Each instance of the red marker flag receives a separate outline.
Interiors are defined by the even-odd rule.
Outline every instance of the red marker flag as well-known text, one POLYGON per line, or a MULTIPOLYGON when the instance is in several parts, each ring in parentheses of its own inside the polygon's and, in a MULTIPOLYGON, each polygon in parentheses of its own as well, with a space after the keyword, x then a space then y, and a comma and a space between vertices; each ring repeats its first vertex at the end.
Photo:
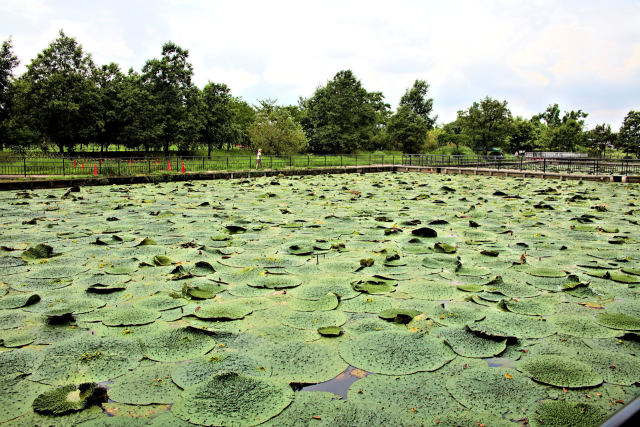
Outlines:
POLYGON ((94 176, 98 175, 97 164, 94 164, 94 176))
POLYGON ((77 161, 75 158, 73 162, 73 167, 76 167, 77 161))
POLYGON ((185 169, 184 162, 182 162, 182 164, 181 173, 183 174, 185 173, 185 169))
POLYGON ((167 170, 170 171, 171 171, 171 166, 170 161, 168 161, 168 165, 167 170))

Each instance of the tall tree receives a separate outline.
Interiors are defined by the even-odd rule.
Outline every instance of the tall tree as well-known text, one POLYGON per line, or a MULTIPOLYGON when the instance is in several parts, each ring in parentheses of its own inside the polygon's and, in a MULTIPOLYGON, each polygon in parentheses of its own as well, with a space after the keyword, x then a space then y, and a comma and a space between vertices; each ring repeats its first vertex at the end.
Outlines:
POLYGON ((192 65, 188 61, 189 52, 172 42, 167 42, 162 47, 162 55, 160 59, 155 58, 147 61, 142 70, 144 82, 148 84, 150 92, 154 99, 162 108, 162 144, 164 152, 168 154, 170 145, 184 140, 185 122, 188 118, 188 106, 194 93, 192 81, 193 71, 192 65))
POLYGON ((476 102, 467 110, 458 112, 458 119, 462 125, 463 131, 470 139, 474 149, 486 155, 490 147, 505 147, 512 129, 511 124, 512 120, 510 111, 507 107, 507 101, 501 101, 495 100, 487 96, 480 103, 476 102))
POLYGON ((581 110, 565 111, 562 117, 560 117, 560 110, 557 104, 547 106, 546 111, 532 117, 531 121, 541 124, 540 132, 538 142, 539 148, 551 151, 573 151, 579 147, 584 143, 584 119, 589 115, 581 110))
POLYGON ((9 112, 11 108, 11 100, 13 96, 11 88, 13 81, 13 70, 19 63, 18 57, 14 55, 11 39, 4 40, 0 48, 0 150, 3 150, 4 146, 8 141, 9 121, 9 112))
POLYGON ((117 144, 123 129, 124 124, 122 119, 120 99, 125 76, 120 70, 118 64, 111 63, 96 70, 95 79, 99 90, 100 100, 99 104, 100 108, 99 112, 98 131, 96 137, 96 141, 100 146, 101 153, 111 144, 117 144))
POLYGON ((118 138, 118 143, 130 149, 138 149, 142 148, 146 151, 160 149, 159 141, 163 134, 163 108, 155 99, 151 93, 149 85, 145 83, 141 75, 130 69, 127 75, 123 80, 118 100, 122 130, 118 138))
POLYGON ((251 147, 254 151, 261 148, 265 154, 274 155, 294 154, 302 151, 306 149, 308 141, 301 125, 295 121, 287 109, 276 106, 270 109, 258 112, 256 119, 248 130, 251 143, 251 147))
POLYGON ((401 148, 404 153, 419 153, 423 151, 426 138, 429 130, 428 125, 423 118, 415 112, 411 106, 405 104, 399 107, 397 113, 390 118, 387 130, 389 137, 394 145, 401 148))
POLYGON ((423 120, 429 130, 433 129, 438 116, 431 117, 433 109, 433 98, 427 98, 427 94, 429 89, 429 84, 424 80, 417 79, 411 88, 407 89, 405 93, 400 100, 399 107, 407 106, 418 116, 423 120))
POLYGON ((585 143, 587 147, 598 152, 601 156, 605 155, 607 147, 612 147, 616 141, 616 134, 612 132, 610 124, 603 123, 597 125, 592 129, 585 133, 585 143))
POLYGON ((305 122, 307 126, 305 130, 309 138, 309 149, 316 153, 329 153, 352 152, 366 146, 375 133, 380 112, 389 107, 382 102, 383 96, 380 92, 369 92, 364 89, 351 70, 344 70, 339 72, 323 87, 319 87, 311 98, 306 101, 307 117, 305 122))
POLYGON ((98 111, 99 93, 93 78, 95 67, 90 55, 84 53, 81 45, 73 38, 68 36, 61 30, 58 37, 29 64, 26 72, 22 77, 25 81, 24 89, 25 105, 38 131, 49 141, 57 145, 61 153, 66 148, 73 151, 75 145, 88 142, 95 136, 98 111))
MULTIPOLYGON (((233 137, 234 145, 239 145, 243 147, 247 147, 250 145, 249 134, 248 132, 249 128, 256 118, 256 111, 245 101, 239 97, 234 97, 231 99, 232 123, 233 137)), ((227 144, 227 148, 230 149, 231 145, 227 144)))
POLYGON ((617 146, 627 154, 632 153, 639 157, 640 157, 640 111, 631 110, 624 119, 618 134, 618 139, 617 146))
POLYGON ((509 139, 509 151, 513 153, 520 151, 533 151, 536 143, 536 129, 530 120, 517 116, 513 121, 512 133, 509 139))

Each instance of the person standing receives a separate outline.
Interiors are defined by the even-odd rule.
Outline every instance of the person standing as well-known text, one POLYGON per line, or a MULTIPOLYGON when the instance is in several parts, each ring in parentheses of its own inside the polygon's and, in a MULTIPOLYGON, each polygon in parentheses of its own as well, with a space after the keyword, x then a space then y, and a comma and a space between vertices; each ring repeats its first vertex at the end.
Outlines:
POLYGON ((262 167, 262 150, 260 147, 257 152, 256 166, 256 170, 257 169, 262 167))

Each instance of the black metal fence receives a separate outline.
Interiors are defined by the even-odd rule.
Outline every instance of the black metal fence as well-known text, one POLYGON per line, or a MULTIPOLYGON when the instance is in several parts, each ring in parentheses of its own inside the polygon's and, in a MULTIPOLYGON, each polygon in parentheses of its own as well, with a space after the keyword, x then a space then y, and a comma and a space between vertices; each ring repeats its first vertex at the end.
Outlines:
POLYGON ((448 166, 499 169, 507 169, 525 171, 538 171, 549 173, 586 174, 593 175, 631 175, 640 174, 640 159, 613 159, 591 158, 549 158, 543 157, 539 158, 521 157, 487 156, 450 156, 428 155, 404 155, 402 164, 409 166, 444 167, 448 166))
POLYGON ((263 156, 259 165, 255 156, 220 156, 182 157, 178 156, 151 158, 80 158, 58 157, 0 157, 0 175, 47 176, 120 176, 218 171, 242 171, 259 169, 279 170, 309 168, 367 166, 371 165, 441 167, 451 166, 464 167, 585 174, 624 175, 640 174, 640 160, 634 159, 566 158, 543 158, 491 156, 466 156, 419 154, 391 155, 380 154, 316 155, 263 156))

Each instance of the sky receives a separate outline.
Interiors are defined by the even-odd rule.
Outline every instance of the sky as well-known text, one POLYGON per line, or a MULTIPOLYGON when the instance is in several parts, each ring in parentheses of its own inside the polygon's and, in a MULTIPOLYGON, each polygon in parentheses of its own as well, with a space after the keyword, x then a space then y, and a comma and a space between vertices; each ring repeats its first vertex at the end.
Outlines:
POLYGON ((131 67, 139 71, 148 59, 160 56, 162 44, 170 40, 189 50, 189 57, 194 69, 194 82, 201 88, 209 81, 228 84, 234 94, 253 104, 264 98, 277 99, 278 104, 296 104, 299 97, 309 97, 339 71, 350 68, 368 91, 381 91, 394 109, 405 90, 417 79, 427 80, 439 124, 455 120, 456 112, 487 96, 507 101, 512 114, 528 118, 557 102, 563 111, 581 109, 588 113, 587 128, 606 121, 616 131, 629 110, 640 110, 640 0, 475 0, 315 1, 119 0, 101 1, 79 0, 0 0, 0 40, 12 39, 14 51, 22 62, 16 73, 23 73, 27 64, 63 31, 76 39, 98 64, 117 63, 125 73, 131 67))

